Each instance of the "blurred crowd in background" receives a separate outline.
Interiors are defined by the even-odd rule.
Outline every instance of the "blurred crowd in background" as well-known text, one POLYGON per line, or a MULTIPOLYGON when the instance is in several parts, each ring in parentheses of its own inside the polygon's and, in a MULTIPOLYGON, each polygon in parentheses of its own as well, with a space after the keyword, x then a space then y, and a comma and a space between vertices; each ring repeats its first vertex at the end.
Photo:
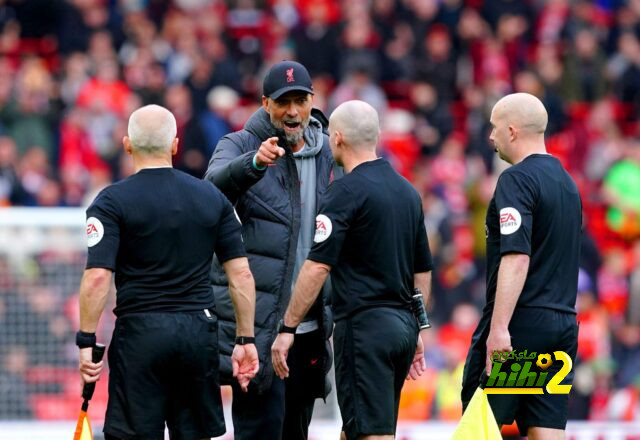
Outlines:
MULTIPOLYGON (((176 115, 180 147, 174 166, 201 178, 220 136, 242 127, 248 116, 258 108, 263 74, 273 62, 293 58, 304 64, 313 76, 315 106, 327 113, 349 98, 367 101, 380 112, 382 126, 381 153, 421 191, 432 252, 436 260, 431 313, 435 326, 429 333, 426 377, 405 387, 400 418, 457 420, 461 412, 459 393, 464 358, 485 297, 485 214, 498 174, 508 165, 497 158, 488 142, 490 109, 501 96, 514 91, 538 95, 548 110, 547 148, 570 172, 581 190, 585 224, 577 309, 580 329, 576 376, 571 394, 570 419, 633 420, 640 417, 640 123, 640 0, 8 0, 0 1, 0 206, 86 206, 103 186, 132 174, 132 164, 120 147, 130 112, 143 104, 162 104, 176 115)), ((0 405, 0 418, 49 417, 46 411, 33 409, 29 386, 40 378, 33 368, 62 368, 75 373, 75 352, 72 343, 76 310, 72 307, 84 260, 82 253, 53 258, 45 251, 32 259, 27 282, 12 275, 0 256, 0 358, 0 399, 14 398, 14 405, 0 405), (27 334, 41 332, 43 350, 37 350, 15 329, 22 326, 27 334), (62 272, 66 281, 52 289, 48 274, 62 272)), ((61 384, 52 384, 50 393, 60 392, 61 384)))

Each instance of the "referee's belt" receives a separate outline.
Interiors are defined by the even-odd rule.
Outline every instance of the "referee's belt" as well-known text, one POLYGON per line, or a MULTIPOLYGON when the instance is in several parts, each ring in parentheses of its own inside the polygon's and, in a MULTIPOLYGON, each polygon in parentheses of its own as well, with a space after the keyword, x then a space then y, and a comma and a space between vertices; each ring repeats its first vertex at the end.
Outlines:
POLYGON ((296 334, 302 334, 309 333, 318 329, 319 328, 319 324, 317 319, 312 319, 314 320, 305 321, 301 322, 298 326, 296 330, 296 334))

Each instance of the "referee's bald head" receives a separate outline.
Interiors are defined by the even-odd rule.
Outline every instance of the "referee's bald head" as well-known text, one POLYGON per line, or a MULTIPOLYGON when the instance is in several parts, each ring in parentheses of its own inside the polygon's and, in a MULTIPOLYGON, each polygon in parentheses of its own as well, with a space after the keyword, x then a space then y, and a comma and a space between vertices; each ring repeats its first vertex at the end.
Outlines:
POLYGON ((177 126, 175 118, 171 112, 165 108, 157 105, 147 105, 136 110, 130 115, 128 126, 128 135, 131 146, 133 150, 143 154, 154 155, 164 154, 171 151, 177 132, 177 126))
POLYGON ((366 102, 357 100, 354 100, 345 102, 337 107, 330 116, 329 127, 330 132, 337 131, 341 133, 342 141, 350 148, 371 150, 375 151, 380 136, 379 118, 376 110, 366 102))
POLYGON ((492 129, 489 139, 499 157, 511 164, 518 163, 530 154, 537 153, 546 153, 544 142, 544 134, 548 120, 548 116, 545 107, 537 97, 526 93, 514 93, 504 97, 495 104, 492 111, 490 121, 492 129))
POLYGON ((548 117, 547 112, 542 102, 536 96, 526 93, 515 93, 507 95, 502 98, 495 104, 494 109, 495 115, 499 118, 503 118, 508 125, 512 125, 522 131, 523 135, 530 134, 538 135, 544 133, 546 129, 548 121, 548 117))

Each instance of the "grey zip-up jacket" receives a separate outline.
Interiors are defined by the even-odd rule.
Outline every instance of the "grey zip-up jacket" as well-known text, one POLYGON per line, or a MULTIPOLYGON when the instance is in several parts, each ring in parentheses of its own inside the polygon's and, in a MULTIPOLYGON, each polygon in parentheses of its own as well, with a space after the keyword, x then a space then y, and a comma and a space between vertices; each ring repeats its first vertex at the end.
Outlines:
MULTIPOLYGON (((274 376, 270 350, 277 333, 278 322, 283 316, 291 296, 297 244, 301 223, 301 211, 300 188, 295 160, 290 149, 285 148, 286 155, 262 172, 252 166, 253 157, 262 142, 276 135, 267 112, 261 108, 252 115, 242 130, 224 136, 219 142, 211 158, 205 178, 214 184, 224 193, 234 206, 242 224, 242 234, 256 286, 256 301, 255 332, 260 364, 260 371, 253 381, 259 392, 269 388, 274 376)), ((212 272, 212 285, 215 296, 220 358, 220 375, 222 384, 230 384, 232 380, 230 357, 233 349, 235 336, 235 317, 225 274, 219 261, 214 257, 212 272)), ((316 205, 333 178, 334 164, 326 132, 327 118, 318 110, 313 108, 312 113, 316 127, 311 126, 307 129, 316 129, 319 121, 323 127, 321 147, 311 148, 310 154, 315 154, 316 186, 316 205)), ((329 283, 325 283, 321 297, 323 307, 314 307, 318 312, 317 318, 325 336, 325 352, 322 360, 327 374, 331 365, 331 351, 329 341, 333 325, 329 303, 329 283)), ((318 390, 315 397, 326 397, 330 389, 324 384, 309 384, 310 389, 318 390)), ((342 175, 342 168, 335 166, 336 176, 342 175)))

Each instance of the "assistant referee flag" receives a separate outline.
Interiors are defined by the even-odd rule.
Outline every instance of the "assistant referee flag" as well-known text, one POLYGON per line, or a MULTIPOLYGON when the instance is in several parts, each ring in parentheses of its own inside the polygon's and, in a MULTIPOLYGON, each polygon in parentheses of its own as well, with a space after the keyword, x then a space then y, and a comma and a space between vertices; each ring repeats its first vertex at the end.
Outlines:
MULTIPOLYGON (((93 440, 92 432, 87 413, 89 402, 93 396, 95 388, 95 382, 93 383, 88 383, 84 384, 82 392, 83 401, 79 415, 73 440, 93 440)), ((95 364, 101 361, 106 347, 102 344, 96 343, 92 350, 92 360, 95 364)))
POLYGON ((78 420, 73 440, 93 440, 92 432, 87 413, 85 411, 81 411, 78 420))
POLYGON ((477 388, 453 435, 452 440, 501 440, 502 438, 496 421, 486 396, 481 388, 477 388))

